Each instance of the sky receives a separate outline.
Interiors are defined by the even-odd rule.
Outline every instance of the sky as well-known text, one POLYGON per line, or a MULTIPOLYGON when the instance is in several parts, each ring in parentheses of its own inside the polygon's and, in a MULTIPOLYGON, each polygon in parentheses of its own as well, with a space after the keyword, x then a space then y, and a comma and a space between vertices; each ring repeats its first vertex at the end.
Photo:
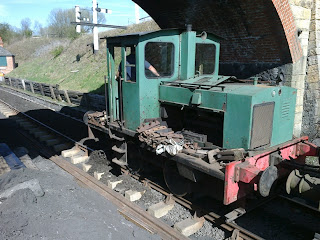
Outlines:
MULTIPOLYGON (((49 14, 52 9, 70 9, 70 8, 74 9, 75 5, 85 8, 92 8, 92 0, 0 0, 0 23, 7 23, 18 28, 21 28, 21 20, 25 18, 29 18, 32 22, 31 28, 33 28, 34 22, 37 21, 44 27, 49 23, 47 22, 49 14)), ((97 0, 100 8, 104 8, 111 9, 113 13, 105 15, 106 20, 106 24, 115 25, 126 25, 130 24, 135 23, 135 3, 131 0, 97 0)), ((140 8, 139 13, 141 18, 148 16, 149 15, 140 8)))

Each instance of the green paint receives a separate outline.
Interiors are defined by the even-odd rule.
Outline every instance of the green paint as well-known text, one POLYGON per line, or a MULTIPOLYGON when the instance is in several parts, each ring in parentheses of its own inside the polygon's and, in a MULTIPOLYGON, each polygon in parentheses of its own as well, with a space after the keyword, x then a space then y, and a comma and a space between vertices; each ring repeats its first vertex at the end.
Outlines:
POLYGON ((194 105, 200 105, 201 103, 201 93, 199 92, 195 92, 192 97, 192 102, 190 102, 194 105))
POLYGON ((181 41, 181 62, 180 75, 180 79, 188 79, 192 77, 194 77, 195 67, 194 61, 195 55, 195 39, 196 33, 194 32, 185 32, 180 35, 181 41))
POLYGON ((227 82, 233 80, 228 76, 218 76, 220 47, 219 38, 209 33, 206 39, 202 39, 197 31, 184 32, 177 30, 162 30, 156 32, 107 38, 107 49, 110 112, 112 121, 116 121, 119 116, 118 83, 114 78, 118 66, 115 66, 114 47, 122 47, 122 76, 126 75, 125 60, 126 56, 125 47, 136 45, 136 82, 126 81, 126 77, 122 80, 123 97, 124 127, 134 131, 145 119, 160 117, 160 104, 172 104, 183 107, 197 108, 202 111, 220 112, 224 116, 223 129, 223 148, 242 148, 249 149, 251 144, 254 105, 272 102, 274 106, 273 120, 271 140, 269 145, 273 146, 292 139, 296 96, 296 90, 289 87, 271 86, 249 83, 227 82), (145 60, 153 62, 155 59, 163 65, 158 65, 158 70, 164 72, 161 78, 154 75, 146 75, 145 60), (153 56, 146 56, 147 46, 153 46, 157 54, 153 56), (204 51, 208 46, 208 52, 204 51))
MULTIPOLYGON (((178 78, 179 58, 179 30, 169 30, 167 31, 160 31, 142 35, 132 35, 125 38, 121 37, 107 38, 107 48, 122 47, 122 76, 126 76, 126 68, 124 67, 125 55, 124 46, 128 47, 129 46, 136 45, 136 82, 122 81, 123 95, 124 126, 129 129, 134 130, 147 118, 154 118, 159 117, 160 112, 159 93, 159 86, 162 81, 172 81, 178 78), (145 59, 145 48, 146 44, 151 42, 154 43, 168 42, 173 44, 173 57, 174 55, 173 63, 174 67, 172 76, 157 78, 156 76, 149 78, 145 75, 145 59)), ((111 84, 109 84, 109 89, 112 93, 110 101, 113 112, 119 112, 118 97, 118 88, 115 89, 118 82, 111 78, 111 84)), ((108 68, 113 76, 115 75, 115 71, 109 68, 117 68, 117 66, 112 66, 108 65, 108 68)), ((117 120, 113 117, 113 121, 117 120)))
POLYGON ((5 67, 7 66, 7 61, 6 56, 0 56, 0 66, 5 67))
POLYGON ((160 87, 160 101, 183 106, 190 106, 195 103, 199 109, 215 111, 224 113, 223 148, 242 148, 249 149, 251 144, 251 134, 253 109, 254 105, 270 102, 275 102, 271 142, 270 147, 292 139, 296 95, 294 89, 289 87, 279 87, 272 86, 240 84, 236 85, 226 84, 222 84, 223 90, 216 88, 213 90, 204 90, 200 89, 194 90, 186 88, 177 87, 162 85, 160 87), (201 103, 199 104, 197 97, 193 97, 201 95, 201 103), (281 89, 281 95, 278 94, 281 89))

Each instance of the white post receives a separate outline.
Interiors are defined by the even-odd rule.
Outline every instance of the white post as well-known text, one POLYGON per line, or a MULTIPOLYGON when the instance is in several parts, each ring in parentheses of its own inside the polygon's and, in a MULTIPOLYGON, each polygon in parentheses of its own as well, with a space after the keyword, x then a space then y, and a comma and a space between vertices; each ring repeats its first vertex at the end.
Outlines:
MULTIPOLYGON (((76 22, 80 22, 80 17, 81 19, 80 12, 80 8, 77 4, 77 6, 75 6, 75 12, 76 22)), ((76 32, 79 33, 81 32, 81 25, 76 25, 76 32)))
MULTIPOLYGON (((95 25, 93 28, 94 47, 94 52, 95 54, 98 50, 99 52, 99 44, 98 33, 98 29, 95 25)), ((92 1, 93 5, 93 24, 97 24, 98 23, 97 20, 97 16, 98 14, 97 9, 98 5, 97 4, 97 0, 94 0, 92 1)))
POLYGON ((138 4, 135 3, 135 20, 136 24, 139 24, 140 20, 139 19, 140 17, 139 12, 139 8, 138 4))

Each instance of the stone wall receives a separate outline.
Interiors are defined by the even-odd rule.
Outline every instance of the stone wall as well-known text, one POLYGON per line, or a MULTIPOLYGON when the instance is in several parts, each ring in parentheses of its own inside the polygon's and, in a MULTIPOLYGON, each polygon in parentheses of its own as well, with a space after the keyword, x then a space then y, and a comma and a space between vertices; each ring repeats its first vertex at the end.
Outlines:
POLYGON ((296 63, 292 64, 292 70, 287 66, 287 69, 290 69, 287 73, 292 73, 291 78, 288 79, 287 85, 291 86, 297 89, 297 98, 295 116, 294 135, 297 137, 301 136, 302 123, 303 119, 304 105, 305 83, 307 75, 307 64, 309 44, 310 26, 312 9, 313 7, 312 0, 289 0, 295 21, 296 27, 298 30, 299 40, 302 48, 303 56, 296 63))
POLYGON ((301 57, 302 53, 298 38, 294 19, 289 0, 257 0, 253 1, 245 0, 190 0, 186 1, 176 0, 133 0, 137 3, 154 19, 161 28, 178 28, 185 29, 186 24, 192 24, 192 29, 213 33, 221 37, 220 62, 220 75, 233 75, 239 78, 247 78, 264 71, 290 63, 298 61, 301 57))
POLYGON ((320 86, 319 82, 320 70, 320 1, 316 0, 289 0, 297 29, 299 29, 299 39, 303 52, 303 56, 300 60, 293 64, 287 64, 284 71, 287 75, 287 81, 286 85, 297 88, 297 99, 294 135, 298 137, 306 134, 312 140, 320 137, 320 111, 319 107, 320 99, 320 86))
POLYGON ((320 138, 319 127, 320 129, 319 121, 319 117, 320 113, 319 108, 319 104, 320 98, 319 93, 320 85, 319 87, 320 55, 320 2, 317 0, 311 0, 309 4, 311 11, 311 19, 310 26, 309 43, 307 55, 307 74, 305 84, 304 100, 303 109, 304 107, 302 126, 302 135, 308 135, 311 139, 320 138))

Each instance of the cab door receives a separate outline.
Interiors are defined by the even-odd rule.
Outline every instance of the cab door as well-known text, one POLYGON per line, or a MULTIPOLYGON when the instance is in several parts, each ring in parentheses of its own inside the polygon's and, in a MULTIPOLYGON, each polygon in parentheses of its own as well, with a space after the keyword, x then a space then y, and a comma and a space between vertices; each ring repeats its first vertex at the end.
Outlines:
POLYGON ((139 63, 138 59, 139 59, 138 45, 132 46, 125 48, 123 48, 122 53, 123 58, 121 58, 126 60, 124 65, 122 61, 122 76, 123 76, 121 84, 121 108, 122 106, 121 119, 123 120, 123 124, 125 128, 135 131, 140 124, 140 106, 141 102, 139 96, 139 73, 137 69, 139 68, 139 63), (134 50, 134 54, 132 53, 134 50), (130 73, 127 72, 130 71, 130 73))
POLYGON ((113 44, 107 44, 107 56, 108 78, 108 97, 109 105, 108 113, 111 122, 117 122, 120 127, 124 127, 131 130, 135 130, 137 122, 139 118, 139 87, 137 83, 137 66, 136 62, 139 56, 132 58, 132 54, 135 54, 134 51, 136 47, 137 43, 129 42, 128 43, 112 45, 113 44), (119 57, 114 54, 119 52, 120 52, 119 57), (118 73, 120 69, 120 77, 118 73))

